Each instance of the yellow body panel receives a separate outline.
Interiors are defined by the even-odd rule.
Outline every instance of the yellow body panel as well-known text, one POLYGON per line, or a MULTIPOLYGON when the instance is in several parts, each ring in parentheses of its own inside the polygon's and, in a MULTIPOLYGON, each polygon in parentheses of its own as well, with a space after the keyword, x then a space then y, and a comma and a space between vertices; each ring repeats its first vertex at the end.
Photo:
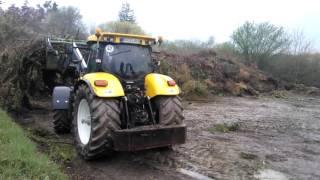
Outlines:
POLYGON ((90 83, 90 85, 96 96, 101 97, 119 97, 124 96, 124 91, 122 86, 118 78, 111 74, 103 72, 98 72, 94 73, 91 73, 84 75, 81 79, 86 81, 90 83), (106 80, 108 83, 109 84, 105 87, 98 87, 94 85, 94 81, 96 80, 106 80))
POLYGON ((160 95, 176 95, 180 94, 180 89, 177 85, 173 86, 169 86, 166 81, 173 80, 171 77, 160 74, 154 73, 150 73, 152 74, 148 74, 145 78, 145 82, 146 96, 148 96, 151 98, 160 95))
MULTIPOLYGON (((148 36, 141 35, 129 34, 115 33, 105 32, 101 32, 99 39, 100 42, 107 42, 106 39, 107 38, 111 38, 113 39, 112 43, 121 43, 121 38, 128 38, 138 40, 138 43, 134 43, 134 44, 145 45, 149 45, 151 44, 146 43, 152 41, 154 44, 156 41, 156 39, 152 37, 148 36)), ((98 40, 97 36, 96 35, 92 35, 88 37, 87 41, 90 42, 97 42, 98 40)))

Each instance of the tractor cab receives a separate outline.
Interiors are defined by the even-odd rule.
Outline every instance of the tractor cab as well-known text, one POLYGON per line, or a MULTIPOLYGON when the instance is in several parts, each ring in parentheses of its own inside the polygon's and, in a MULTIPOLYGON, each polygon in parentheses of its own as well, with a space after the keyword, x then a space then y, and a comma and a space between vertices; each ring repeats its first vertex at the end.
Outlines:
POLYGON ((146 36, 134 35, 115 33, 99 33, 88 37, 88 44, 90 48, 90 52, 89 57, 87 62, 88 66, 87 73, 94 72, 107 72, 112 74, 124 82, 131 81, 139 81, 143 80, 146 75, 154 71, 154 63, 151 56, 152 50, 151 46, 157 43, 156 42, 155 38, 150 37, 146 36))

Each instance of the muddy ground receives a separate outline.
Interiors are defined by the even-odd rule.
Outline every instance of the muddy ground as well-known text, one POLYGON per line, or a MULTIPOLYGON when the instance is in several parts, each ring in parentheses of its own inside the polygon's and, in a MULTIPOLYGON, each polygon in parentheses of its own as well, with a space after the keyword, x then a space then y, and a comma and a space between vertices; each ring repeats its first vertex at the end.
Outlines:
POLYGON ((61 163, 66 173, 73 179, 167 179, 192 179, 196 177, 200 179, 262 179, 266 177, 277 179, 320 179, 320 97, 315 97, 298 95, 287 92, 279 98, 271 96, 249 97, 216 97, 210 102, 185 102, 185 122, 188 127, 188 136, 186 144, 173 147, 173 150, 161 149, 127 153, 116 153, 113 157, 109 157, 96 161, 87 162, 80 159, 74 152, 70 135, 58 136, 53 133, 51 122, 50 101, 42 99, 33 102, 36 108, 19 120, 27 130, 31 132, 31 138, 38 142, 40 150, 50 154, 55 161, 61 163), (66 146, 71 150, 69 154, 63 152, 55 154, 50 146, 66 146), (200 173, 194 175, 193 172, 200 173))

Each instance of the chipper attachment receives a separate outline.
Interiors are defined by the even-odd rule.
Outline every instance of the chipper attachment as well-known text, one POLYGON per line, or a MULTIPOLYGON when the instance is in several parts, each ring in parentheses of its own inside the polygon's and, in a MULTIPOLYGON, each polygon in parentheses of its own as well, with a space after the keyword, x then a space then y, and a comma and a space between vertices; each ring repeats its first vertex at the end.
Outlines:
POLYGON ((186 125, 177 125, 175 126, 146 126, 129 129, 117 130, 114 135, 114 150, 119 151, 134 151, 168 146, 185 143, 186 137, 186 125))

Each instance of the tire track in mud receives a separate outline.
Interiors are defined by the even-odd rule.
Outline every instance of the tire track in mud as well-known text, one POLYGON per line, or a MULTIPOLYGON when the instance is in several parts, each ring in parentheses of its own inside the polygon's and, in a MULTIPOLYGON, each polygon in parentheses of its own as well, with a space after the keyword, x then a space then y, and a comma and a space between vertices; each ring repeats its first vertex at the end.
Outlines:
POLYGON ((320 130, 320 100, 316 97, 301 96, 294 94, 288 94, 287 98, 280 99, 268 97, 254 98, 219 98, 217 101, 209 103, 193 103, 187 107, 185 113, 188 130, 188 143, 175 147, 173 152, 163 156, 168 159, 157 162, 174 161, 169 163, 164 163, 164 166, 174 164, 173 168, 182 168, 203 174, 216 179, 254 179, 256 173, 261 170, 269 168, 274 169, 283 173, 289 178, 296 179, 318 179, 320 176, 318 169, 320 168, 320 130), (240 128, 238 131, 226 133, 216 132, 209 132, 207 129, 221 123, 240 123, 240 128))
MULTIPOLYGON (((182 168, 194 172, 200 173, 212 178, 221 179, 229 179, 232 167, 228 168, 224 156, 229 150, 226 148, 215 148, 215 143, 225 144, 229 144, 230 142, 228 135, 220 135, 214 136, 205 130, 216 123, 207 117, 213 116, 210 114, 201 112, 197 107, 201 105, 196 104, 194 109, 189 110, 187 109, 185 113, 186 117, 186 123, 189 128, 188 131, 188 142, 183 145, 175 146, 172 150, 168 149, 159 149, 128 153, 119 153, 111 160, 111 164, 118 167, 123 166, 120 164, 132 164, 131 169, 136 169, 136 166, 143 166, 148 169, 156 169, 162 172, 166 172, 164 177, 168 178, 177 179, 181 176, 185 179, 190 178, 182 175, 175 175, 177 169, 182 168), (199 114, 204 114, 205 118, 200 117, 197 115, 194 118, 194 114, 199 114)), ((106 176, 113 168, 106 166, 104 162, 88 163, 77 158, 67 166, 71 167, 67 170, 75 174, 83 174, 80 176, 71 176, 75 179, 79 179, 79 177, 85 177, 90 179, 111 178, 115 177, 119 178, 119 176, 114 176, 112 175, 106 176), (79 162, 83 163, 82 167, 77 167, 75 162, 79 162)), ((52 114, 46 107, 50 107, 49 102, 45 101, 43 102, 36 102, 43 108, 35 111, 32 118, 35 123, 34 127, 38 129, 44 129, 53 134, 53 129, 50 120, 52 114)), ((67 135, 63 137, 69 142, 72 142, 71 137, 67 135)), ((130 169, 127 173, 134 177, 134 176, 130 169)), ((236 171, 235 172, 238 176, 240 172, 236 171)), ((109 159, 105 159, 106 163, 108 163, 109 159)), ((153 172, 150 174, 157 174, 157 172, 153 172)))

